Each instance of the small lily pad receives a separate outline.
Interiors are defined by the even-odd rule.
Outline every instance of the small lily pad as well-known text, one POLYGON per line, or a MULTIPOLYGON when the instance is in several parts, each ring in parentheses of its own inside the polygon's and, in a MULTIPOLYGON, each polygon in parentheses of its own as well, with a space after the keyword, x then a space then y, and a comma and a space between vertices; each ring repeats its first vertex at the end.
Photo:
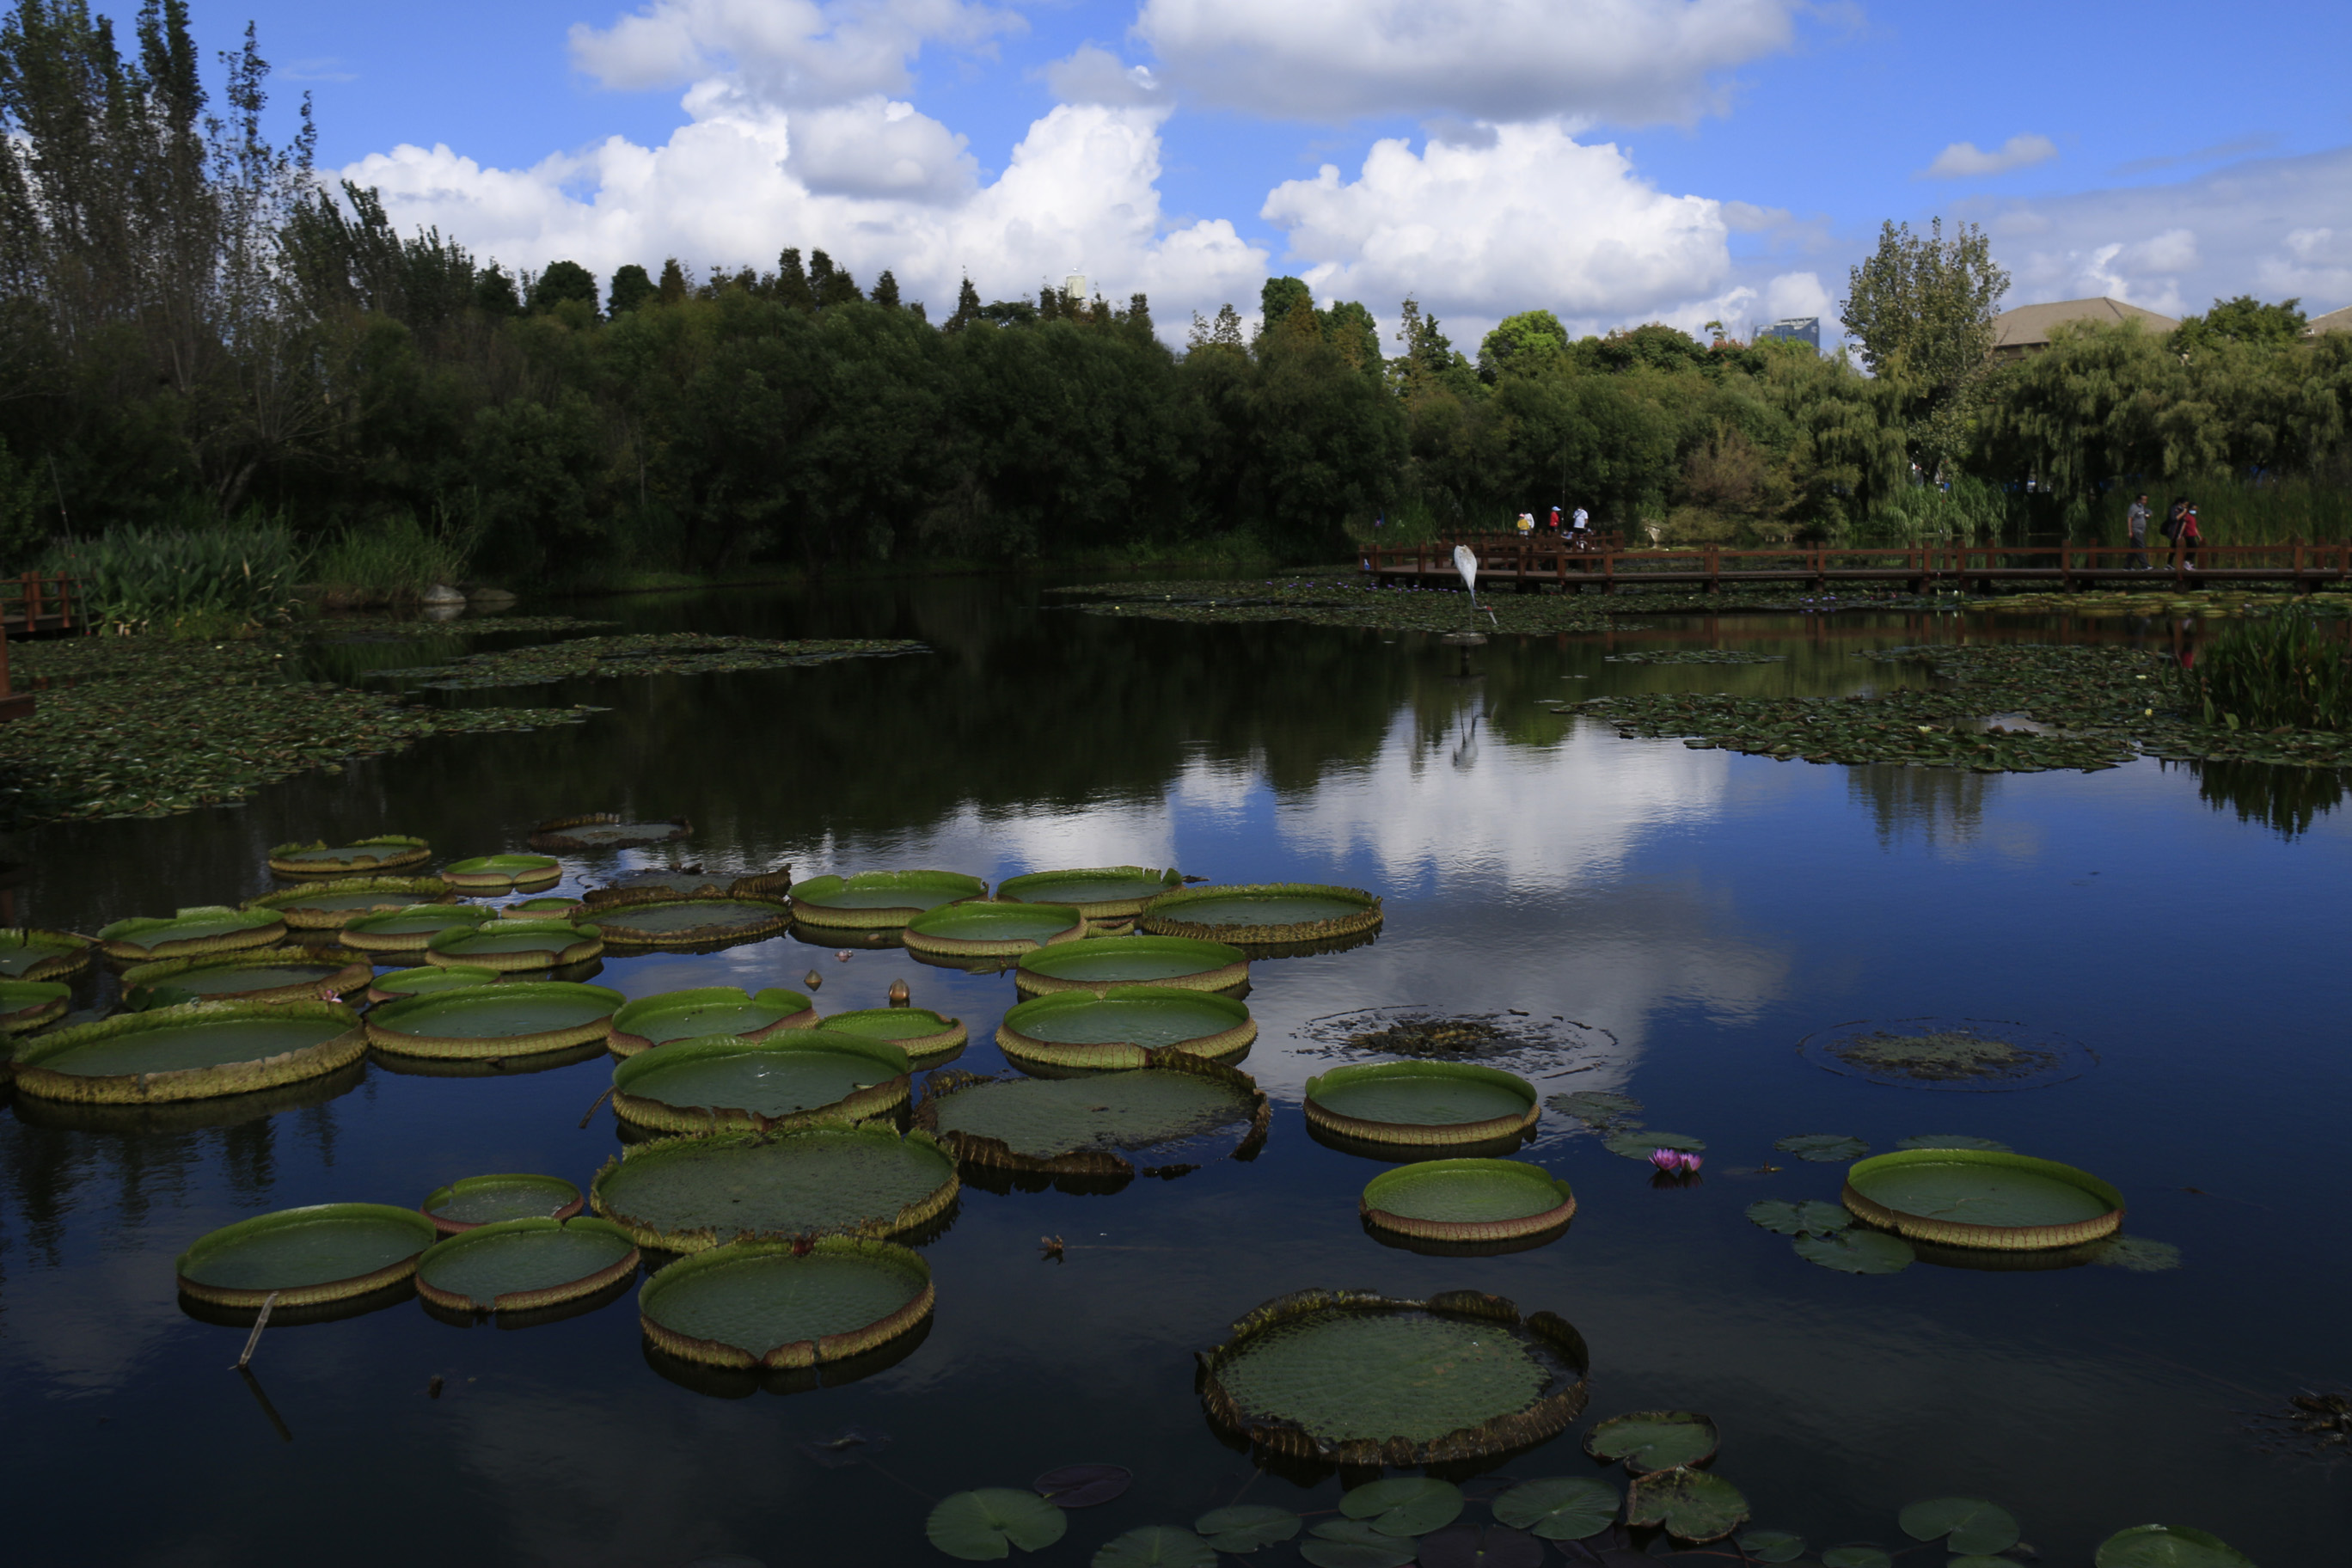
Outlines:
POLYGON ((1685 1152, 1702 1152, 1706 1146, 1704 1141, 1694 1136, 1642 1128, 1613 1132, 1602 1139, 1603 1147, 1612 1152, 1632 1160, 1646 1162, 1654 1150, 1664 1149, 1685 1152))
POLYGON ((1810 1133, 1785 1137, 1775 1142, 1774 1148, 1805 1161, 1816 1163, 1843 1163, 1864 1157, 1869 1152, 1869 1145, 1859 1138, 1849 1135, 1823 1133, 1810 1133))
POLYGON ((1892 1568, 1893 1557, 1883 1549, 1870 1545, 1848 1545, 1829 1549, 1822 1553, 1821 1561, 1825 1568, 1892 1568))
POLYGON ((1948 1134, 1922 1134, 1899 1140, 1895 1147, 1905 1150, 1929 1149, 1961 1149, 1997 1152, 2012 1152, 2011 1146, 2001 1142, 1969 1135, 1948 1134))
POLYGON ((1097 1506, 1123 1495, 1132 1484, 1133 1473, 1123 1466, 1090 1464, 1059 1468, 1043 1474, 1033 1482, 1033 1489, 1062 1509, 1097 1506))
POLYGON ((1880 1232, 1860 1229, 1850 1229, 1831 1234, 1799 1236, 1792 1244, 1799 1257, 1829 1269, 1860 1275, 1880 1275, 1898 1272, 1916 1260, 1916 1254, 1908 1243, 1880 1232))
POLYGON ((1773 1531, 1754 1531, 1742 1533, 1738 1538, 1738 1546, 1756 1562, 1771 1564, 1785 1563, 1802 1555, 1806 1543, 1803 1538, 1789 1532, 1773 1531))
POLYGON ((1546 1477, 1522 1482, 1493 1500, 1494 1516, 1503 1523, 1550 1541, 1579 1541, 1601 1532, 1614 1521, 1621 1501, 1615 1488, 1605 1481, 1591 1477, 1546 1477))
POLYGON ((1637 1526, 1662 1525, 1678 1540, 1701 1544, 1727 1535, 1749 1516, 1749 1506, 1744 1495, 1728 1482, 1702 1470, 1678 1467, 1642 1476, 1633 1481, 1627 1502, 1627 1522, 1637 1526))
POLYGON ((1412 1540, 1385 1533, 1368 1521, 1343 1519, 1316 1525, 1310 1538, 1300 1542, 1299 1554, 1317 1568, 1404 1568, 1414 1561, 1417 1549, 1412 1540))
POLYGON ((1753 1223, 1774 1233, 1787 1235, 1825 1235, 1847 1229, 1853 1223, 1853 1215, 1840 1205, 1811 1199, 1793 1203, 1779 1200, 1761 1200, 1748 1206, 1746 1216, 1753 1223))
POLYGON ((1192 1529, 1217 1552, 1234 1554, 1246 1554, 1297 1537, 1302 1525, 1297 1515, 1288 1510, 1264 1505, 1236 1505, 1211 1510, 1194 1521, 1192 1529))
POLYGON ((1498 1524, 1484 1530, 1461 1522, 1428 1535, 1418 1542, 1418 1568, 1540 1568, 1545 1552, 1541 1542, 1538 1538, 1498 1524))
POLYGON ((948 1555, 970 1562, 1007 1558, 1012 1545, 1034 1552, 1058 1542, 1066 1529, 1066 1517, 1061 1509, 1030 1491, 992 1487, 953 1494, 936 1506, 926 1523, 926 1535, 933 1546, 948 1555))
POLYGON ((1423 1535, 1452 1522, 1463 1511, 1464 1497, 1458 1486, 1436 1479, 1409 1477, 1375 1481, 1347 1493, 1340 1501, 1341 1511, 1349 1519, 1369 1522, 1385 1535, 1408 1537, 1423 1535))
POLYGON ((1215 1568, 1216 1552, 1194 1532, 1174 1526, 1156 1525, 1131 1530, 1117 1537, 1097 1550, 1091 1559, 1091 1568, 1215 1568))
POLYGON ((2181 1251, 2177 1246, 2142 1237, 2119 1235, 2105 1241, 2092 1259, 2095 1264, 2138 1272, 2153 1272, 2175 1269, 2181 1266, 2181 1251))
POLYGON ((1964 1498, 1941 1498, 1906 1505, 1897 1520, 1901 1529, 1915 1540, 1930 1541, 1946 1537, 1948 1550, 1965 1555, 1988 1555, 2001 1552, 2016 1543, 2021 1534, 2014 1516, 2000 1506, 1982 1500, 1964 1498))
POLYGON ((2186 1527, 2147 1524, 2119 1531, 2100 1544, 2095 1554, 2095 1568, 2254 1568, 2250 1559, 2210 1533, 2186 1527))
POLYGON ((1643 1102, 1629 1096, 1604 1090, 1585 1090, 1551 1096, 1545 1102, 1550 1109, 1577 1120, 1592 1128, 1614 1127, 1627 1122, 1643 1110, 1643 1102))
POLYGON ((1622 1460, 1629 1473, 1635 1476, 1704 1463, 1716 1453, 1719 1438, 1715 1424, 1703 1414, 1680 1411, 1633 1413, 1599 1422, 1587 1435, 1584 1445, 1587 1454, 1602 1460, 1622 1460))

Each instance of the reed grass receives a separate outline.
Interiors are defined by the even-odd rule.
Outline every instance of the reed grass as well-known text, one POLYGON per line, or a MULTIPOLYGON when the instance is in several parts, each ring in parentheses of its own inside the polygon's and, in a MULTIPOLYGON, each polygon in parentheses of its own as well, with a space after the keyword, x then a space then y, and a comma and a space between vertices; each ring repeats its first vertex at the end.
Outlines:
POLYGON ((412 516, 403 515, 368 527, 344 529, 318 550, 311 574, 326 603, 339 606, 413 602, 436 584, 462 583, 470 566, 471 552, 462 542, 427 531, 412 516))
POLYGON ((298 603, 294 591, 304 558, 290 529, 274 522, 206 528, 111 528, 95 538, 58 540, 49 549, 40 569, 66 573, 80 581, 89 612, 112 630, 159 633, 187 638, 215 639, 290 616, 298 603))
POLYGON ((2203 650, 2196 664, 2195 678, 2204 722, 2234 729, 2268 730, 2282 726, 2335 731, 2352 731, 2352 661, 2344 637, 2300 608, 2235 623, 2203 650))

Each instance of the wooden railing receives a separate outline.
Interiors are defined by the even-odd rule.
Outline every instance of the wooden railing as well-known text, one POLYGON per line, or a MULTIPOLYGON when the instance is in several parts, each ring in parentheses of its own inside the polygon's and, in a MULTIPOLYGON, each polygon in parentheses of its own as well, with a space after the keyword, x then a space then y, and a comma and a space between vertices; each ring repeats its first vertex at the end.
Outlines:
POLYGON ((0 721, 25 717, 34 711, 35 694, 15 692, 11 684, 7 643, 10 634, 21 637, 38 632, 88 632, 94 629, 86 613, 80 584, 63 574, 26 574, 15 578, 0 578, 0 721))

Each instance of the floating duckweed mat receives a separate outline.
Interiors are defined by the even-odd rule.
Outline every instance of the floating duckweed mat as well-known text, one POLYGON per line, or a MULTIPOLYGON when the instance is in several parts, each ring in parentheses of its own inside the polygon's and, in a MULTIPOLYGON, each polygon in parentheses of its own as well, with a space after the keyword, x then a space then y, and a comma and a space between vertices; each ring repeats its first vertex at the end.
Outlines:
POLYGON ((924 911, 959 900, 986 898, 987 884, 979 879, 950 871, 917 870, 854 873, 850 877, 829 876, 809 879, 793 885, 791 896, 796 920, 805 925, 855 929, 902 927, 924 911))
POLYGON ((928 910, 908 921, 904 929, 904 943, 910 951, 955 958, 1013 957, 1042 947, 1082 941, 1087 931, 1087 917, 1073 906, 1045 903, 961 902, 928 910))
POLYGON ((1957 1018, 1918 1017, 1880 1022, 1858 1021, 1811 1035, 1799 1043, 1799 1051, 1810 1061, 1831 1071, 1895 1086, 1948 1090, 1996 1091, 2044 1086, 2072 1079, 2096 1064, 2096 1055, 2076 1043, 2057 1037, 2034 1035, 2014 1022, 1957 1018))
POLYGON ((719 898, 609 902, 594 906, 593 918, 608 946, 683 946, 713 943, 730 944, 770 935, 785 929, 793 916, 789 900, 719 898))
POLYGON ((287 931, 284 918, 275 910, 241 910, 224 906, 184 907, 170 918, 137 918, 113 922, 96 933, 100 949, 113 960, 131 963, 272 945, 282 941, 287 931))
POLYGON ((1604 662, 1645 665, 1743 665, 1786 662, 1786 655, 1768 655, 1735 649, 1706 648, 1644 651, 1604 655, 1604 662))
POLYGON ((901 639, 831 639, 788 641, 680 632, 583 637, 536 646, 480 653, 447 666, 406 668, 369 672, 381 678, 419 681, 428 689, 469 690, 548 683, 574 679, 741 672, 811 666, 849 658, 929 652, 925 643, 901 639))
POLYGON ((437 933, 426 942, 425 956, 429 963, 481 967, 506 972, 548 970, 583 963, 598 957, 604 948, 597 926, 576 926, 562 921, 524 920, 495 920, 472 929, 456 928, 437 933))
POLYGON ((243 951, 228 955, 166 960, 128 967, 120 977, 125 989, 162 987, 207 1000, 257 1002, 340 998, 367 988, 374 969, 367 954, 342 948, 289 945, 243 951))
POLYGON ((1307 1080, 1303 1092, 1308 1123, 1352 1142, 1417 1148, 1477 1143, 1526 1132, 1538 1119, 1536 1090, 1526 1079, 1498 1069, 1455 1061, 1403 1061, 1338 1067, 1307 1080))
POLYGON ((1514 1304, 1501 1298, 1466 1291, 1447 1292, 1422 1300, 1392 1300, 1370 1293, 1309 1289, 1271 1300, 1232 1326, 1228 1342, 1199 1354, 1202 1400, 1213 1420, 1271 1454, 1337 1465, 1422 1466, 1500 1454, 1554 1436, 1577 1417, 1586 1403, 1589 1352, 1574 1327, 1546 1310, 1522 1321, 1514 1304))
POLYGON ((478 927, 497 918, 496 911, 480 906, 456 904, 426 904, 356 919, 343 927, 338 940, 346 947, 374 953, 423 953, 431 939, 447 930, 478 927))
POLYGON ((495 1221, 438 1242, 419 1257, 416 1265, 417 1293, 430 1303, 457 1311, 511 1311, 550 1307, 590 1296, 635 1273, 641 1258, 636 1246, 623 1228, 592 1216, 563 1222, 547 1216, 495 1221))
POLYGON ((1913 1240, 1960 1247, 2021 1251, 2069 1247, 2113 1235, 2125 1216, 2122 1196, 2114 1187, 2072 1166, 2017 1154, 1969 1150, 1898 1151, 1859 1162, 1850 1169, 1841 1199, 1858 1217, 1913 1240))
POLYGON ((501 1059, 603 1041, 625 997, 619 992, 601 986, 553 981, 511 981, 419 994, 377 1006, 366 1017, 368 1041, 381 1049, 408 1056, 457 1059, 501 1059))
POLYGON ((1582 1072, 1610 1064, 1618 1041, 1612 1032, 1563 1017, 1540 1018, 1521 1011, 1506 1009, 1474 1015, 1440 1015, 1422 1006, 1407 1005, 1350 1010, 1309 1019, 1295 1032, 1296 1037, 1317 1042, 1300 1054, 1328 1058, 1349 1058, 1373 1055, 1430 1060, 1471 1060, 1555 1068, 1572 1062, 1570 1071, 1582 1072))
POLYGON ((691 824, 683 818, 634 822, 615 814, 592 814, 543 822, 533 829, 528 841, 532 849, 545 853, 606 851, 652 846, 681 839, 691 834, 691 824))
POLYGON ((968 1041, 968 1031, 962 1022, 927 1009, 892 1006, 844 1012, 823 1018, 821 1026, 829 1031, 847 1033, 888 1041, 905 1052, 918 1065, 928 1065, 961 1051, 968 1041))
POLYGON ((1009 879, 998 886, 995 896, 1002 900, 1074 906, 1091 921, 1129 919, 1139 914, 1148 900, 1185 886, 1180 870, 1124 866, 1032 873, 1009 879))
POLYGON ((334 847, 322 840, 308 844, 291 843, 277 846, 268 853, 268 868, 282 877, 323 877, 342 879, 363 876, 373 877, 428 861, 431 851, 427 841, 414 837, 387 835, 334 847))
POLYGON ((754 996, 737 987, 700 987, 661 994, 631 1001, 615 1014, 607 1044, 613 1054, 626 1058, 669 1041, 723 1035, 753 1041, 766 1038, 780 1030, 807 1027, 817 1023, 817 1015, 809 998, 801 993, 776 988, 763 989, 754 996))
POLYGON ((905 1052, 888 1042, 818 1027, 782 1031, 759 1042, 723 1037, 681 1041, 630 1057, 614 1068, 614 1110, 619 1118, 636 1126, 674 1132, 706 1132, 751 1127, 764 1131, 866 1121, 898 1109, 908 1100, 910 1063, 905 1052))
POLYGON ((1000 1049, 1017 1065, 1068 1069, 1115 1069, 1144 1067, 1154 1050, 1173 1049, 1213 1060, 1228 1060, 1244 1053, 1256 1037, 1256 1026, 1244 1004, 1215 994, 1175 987, 1137 985, 1108 987, 1100 996, 1083 991, 1052 994, 1014 1005, 1003 1016, 995 1037, 1000 1049))
POLYGON ((1139 928, 1149 934, 1247 944, 1314 942, 1369 932, 1382 921, 1381 900, 1363 890, 1325 885, 1286 884, 1206 885, 1165 893, 1149 901, 1139 919, 1139 928))
POLYGON ((282 915, 288 927, 297 930, 337 930, 365 915, 394 911, 416 905, 452 901, 459 895, 437 879, 366 877, 331 879, 245 901, 242 909, 273 910, 282 915))
POLYGON ((559 1177, 530 1173, 502 1173, 464 1178, 430 1192, 419 1207, 442 1233, 453 1235, 483 1225, 524 1218, 566 1219, 581 1212, 585 1200, 574 1184, 559 1177))
POLYGON ((91 939, 68 932, 30 928, 0 928, 0 978, 25 981, 69 981, 89 970, 95 945, 91 939))
POLYGON ((16 1046, 16 1086, 28 1095, 88 1103, 131 1104, 211 1098, 268 1089, 328 1075, 359 1059, 366 1041, 356 1012, 337 1004, 294 1001, 270 1004, 197 1002, 57 1029, 16 1046))
POLYGON ((200 1301, 232 1308, 256 1308, 275 1293, 279 1307, 295 1307, 358 1298, 409 1277, 420 1255, 438 1238, 433 1223, 415 1211, 378 1204, 345 1203, 298 1207, 238 1221, 201 1237, 176 1261, 177 1282, 181 1292, 200 1301))
POLYGON ((0 980, 0 1036, 20 1033, 39 1027, 65 1016, 70 1008, 71 987, 63 983, 6 980, 0 980))
POLYGON ((934 1134, 961 1159, 977 1165, 1045 1173, 1130 1177, 1143 1160, 1147 1175, 1197 1164, 1230 1152, 1247 1157, 1263 1142, 1270 1119, 1270 1102, 1249 1076, 1180 1051, 1153 1052, 1149 1068, 1065 1079, 1009 1079, 949 1071, 932 1075, 915 1122, 934 1134))
POLYGON ((901 1137, 891 1129, 868 1125, 773 1134, 749 1133, 663 1139, 631 1147, 601 1168, 591 1188, 594 1211, 625 1226, 639 1244, 681 1252, 698 1252, 728 1241, 834 1234, 884 1236, 918 1229, 949 1210, 959 1190, 954 1157, 934 1139, 919 1131, 901 1137))
POLYGON ((411 996, 496 983, 502 978, 500 972, 477 966, 426 966, 396 970, 377 976, 370 985, 367 995, 371 1003, 385 1003, 411 996))
POLYGON ((1488 1242, 1518 1239, 1560 1229, 1574 1216, 1576 1202, 1569 1184, 1538 1166, 1516 1160, 1450 1159, 1411 1163, 1373 1177, 1360 1197, 1360 1215, 1372 1226, 1419 1239, 1454 1242, 1488 1242))
POLYGON ((549 856, 509 853, 478 857, 455 861, 442 869, 441 879, 450 887, 473 891, 528 890, 551 884, 562 879, 561 862, 549 856))
POLYGON ((1227 991, 1247 984, 1249 961, 1241 949, 1223 943, 1180 937, 1125 936, 1060 944, 1023 954, 1015 970, 1016 987, 1025 995, 1087 990, 1098 994, 1116 985, 1141 984, 1206 991, 1227 991))
POLYGON ((931 1313, 934 1297, 929 1267, 918 1253, 887 1242, 827 1236, 804 1247, 790 1242, 740 1242, 674 1263, 655 1275, 639 1291, 641 1323, 647 1339, 663 1351, 695 1362, 723 1366, 794 1368, 842 1361, 869 1352, 920 1326, 931 1313))

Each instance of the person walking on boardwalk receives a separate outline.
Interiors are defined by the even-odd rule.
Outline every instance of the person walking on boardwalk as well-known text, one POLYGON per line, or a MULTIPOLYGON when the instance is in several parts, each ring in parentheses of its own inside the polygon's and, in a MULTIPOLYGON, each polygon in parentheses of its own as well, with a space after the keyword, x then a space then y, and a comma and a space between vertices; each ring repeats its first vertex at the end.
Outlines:
POLYGON ((1519 536, 1523 542, 1530 538, 1535 526, 1535 522, 1532 513, 1524 511, 1517 517, 1516 525, 1519 536))
POLYGON ((2193 502, 2183 500, 2177 540, 2180 561, 2187 571, 2198 571, 2202 542, 2198 521, 2197 510, 2193 502))
POLYGON ((2149 563, 2146 551, 2147 526, 2150 515, 2147 494, 2143 492, 2131 503, 2126 514, 2127 537, 2133 552, 2126 560, 2126 569, 2149 570, 2149 563))

